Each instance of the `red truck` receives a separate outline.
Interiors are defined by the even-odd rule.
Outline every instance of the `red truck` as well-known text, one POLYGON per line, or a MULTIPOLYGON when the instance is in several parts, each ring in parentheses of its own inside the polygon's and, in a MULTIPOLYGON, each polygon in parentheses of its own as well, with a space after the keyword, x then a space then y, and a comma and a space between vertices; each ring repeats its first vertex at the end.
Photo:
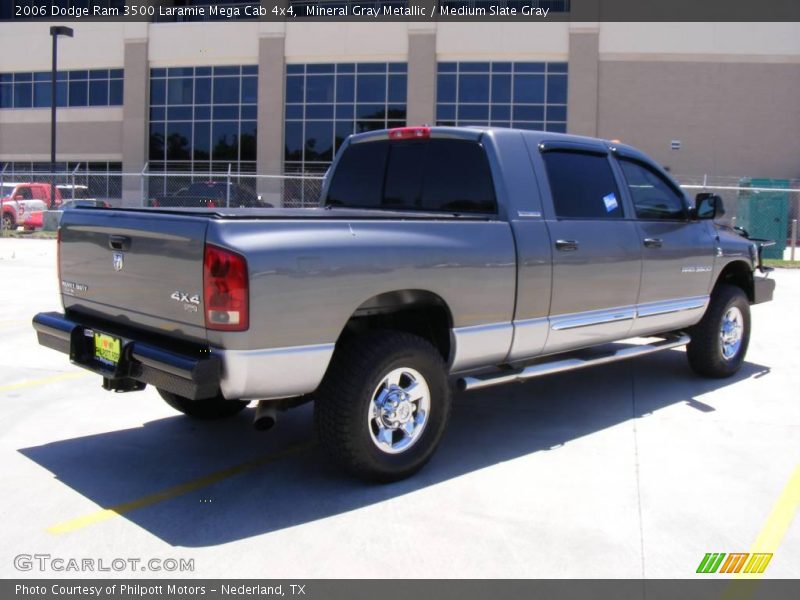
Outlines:
POLYGON ((54 200, 51 193, 51 185, 47 183, 3 183, 0 187, 0 201, 2 205, 2 229, 14 230, 20 225, 28 229, 33 229, 41 226, 42 211, 52 207, 56 208, 61 205, 62 197, 60 190, 56 189, 54 200))

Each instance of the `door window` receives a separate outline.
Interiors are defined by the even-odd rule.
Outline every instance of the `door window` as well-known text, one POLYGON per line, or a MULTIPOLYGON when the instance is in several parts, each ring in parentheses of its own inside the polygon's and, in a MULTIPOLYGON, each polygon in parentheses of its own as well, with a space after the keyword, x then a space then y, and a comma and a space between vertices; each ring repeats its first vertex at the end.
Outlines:
POLYGON ((661 174, 641 163, 626 159, 621 159, 619 163, 622 169, 634 205, 637 219, 646 220, 683 220, 687 217, 684 197, 661 174))
POLYGON ((616 182, 607 157, 602 155, 571 151, 550 151, 542 154, 545 165, 557 218, 594 219, 622 219, 624 214, 616 182))

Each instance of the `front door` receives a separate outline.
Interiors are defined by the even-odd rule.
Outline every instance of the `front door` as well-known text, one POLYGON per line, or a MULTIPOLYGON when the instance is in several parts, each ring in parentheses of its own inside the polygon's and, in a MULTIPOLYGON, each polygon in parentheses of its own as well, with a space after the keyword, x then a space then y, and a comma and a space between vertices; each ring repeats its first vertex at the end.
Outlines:
POLYGON ((635 213, 637 227, 643 254, 642 280, 637 305, 637 317, 632 333, 636 335, 659 332, 667 328, 674 329, 695 323, 704 313, 711 284, 715 248, 710 221, 689 220, 687 203, 681 191, 655 167, 642 160, 623 156, 618 160, 635 213))

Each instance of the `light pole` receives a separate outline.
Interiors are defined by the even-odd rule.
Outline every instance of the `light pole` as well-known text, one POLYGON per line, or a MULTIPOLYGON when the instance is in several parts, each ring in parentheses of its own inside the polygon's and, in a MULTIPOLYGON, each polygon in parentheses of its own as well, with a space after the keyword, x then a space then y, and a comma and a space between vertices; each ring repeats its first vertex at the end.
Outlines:
POLYGON ((51 81, 51 175, 51 184, 50 207, 51 209, 55 207, 56 191, 55 177, 56 161, 56 112, 57 100, 56 96, 57 64, 57 40, 60 35, 69 37, 73 37, 73 29, 65 26, 50 26, 50 34, 52 38, 52 58, 51 81))

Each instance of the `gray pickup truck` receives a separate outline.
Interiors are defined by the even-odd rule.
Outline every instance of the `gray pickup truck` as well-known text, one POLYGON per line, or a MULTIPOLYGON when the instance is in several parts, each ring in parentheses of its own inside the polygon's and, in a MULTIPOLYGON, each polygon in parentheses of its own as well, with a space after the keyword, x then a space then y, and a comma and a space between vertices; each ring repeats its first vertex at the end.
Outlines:
POLYGON ((325 181, 318 209, 78 209, 64 213, 59 233, 59 276, 64 313, 40 313, 32 320, 41 344, 69 355, 72 362, 101 375, 106 389, 125 393, 153 385, 169 405, 190 416, 210 419, 233 415, 255 400, 257 425, 272 425, 278 412, 313 399, 317 432, 325 451, 349 472, 366 479, 388 481, 410 476, 428 461, 446 429, 453 389, 469 390, 686 346, 690 367, 703 376, 726 377, 741 367, 750 338, 750 305, 771 300, 775 285, 761 265, 760 244, 714 222, 722 200, 706 193, 690 202, 669 175, 639 151, 626 145, 590 138, 511 129, 415 127, 353 135, 342 145, 325 181))

